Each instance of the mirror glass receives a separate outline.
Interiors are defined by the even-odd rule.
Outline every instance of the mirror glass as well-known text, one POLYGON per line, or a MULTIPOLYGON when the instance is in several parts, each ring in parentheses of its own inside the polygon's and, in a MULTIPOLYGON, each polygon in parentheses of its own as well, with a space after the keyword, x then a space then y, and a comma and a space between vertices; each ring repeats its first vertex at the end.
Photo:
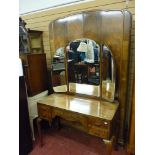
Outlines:
POLYGON ((66 48, 68 60, 68 74, 69 90, 70 92, 82 94, 95 96, 99 97, 100 95, 100 58, 99 60, 100 54, 100 48, 98 44, 94 41, 90 39, 84 38, 80 38, 82 39, 77 39, 69 43, 69 44, 66 48))
POLYGON ((61 48, 57 48, 54 55, 52 59, 52 64, 51 62, 52 68, 52 85, 55 92, 65 92, 67 91, 66 78, 65 63, 65 52, 64 47, 59 47, 61 48))
POLYGON ((103 46, 102 63, 102 68, 101 66, 102 70, 102 96, 105 100, 106 99, 110 101, 113 101, 114 100, 115 90, 115 68, 113 56, 111 51, 108 46, 103 45, 105 46, 103 46))

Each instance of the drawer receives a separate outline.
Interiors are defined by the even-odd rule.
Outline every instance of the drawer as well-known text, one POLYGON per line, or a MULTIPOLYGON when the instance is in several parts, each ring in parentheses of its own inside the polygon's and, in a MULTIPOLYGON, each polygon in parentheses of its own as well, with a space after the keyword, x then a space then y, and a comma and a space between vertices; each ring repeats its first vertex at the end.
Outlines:
POLYGON ((78 113, 69 112, 65 111, 63 114, 63 118, 69 121, 75 122, 79 122, 80 123, 84 126, 87 126, 87 118, 84 116, 78 113))
POLYGON ((52 118, 54 118, 56 116, 62 117, 63 115, 63 110, 54 108, 52 108, 52 118))
POLYGON ((89 134, 102 138, 107 139, 109 139, 109 133, 108 129, 103 128, 94 126, 88 125, 88 130, 89 134))
POLYGON ((90 117, 88 123, 88 124, 92 126, 101 127, 105 129, 108 129, 110 125, 110 122, 102 119, 100 118, 90 117))
POLYGON ((47 120, 51 120, 51 116, 50 107, 49 107, 45 105, 38 104, 38 113, 39 117, 47 120))

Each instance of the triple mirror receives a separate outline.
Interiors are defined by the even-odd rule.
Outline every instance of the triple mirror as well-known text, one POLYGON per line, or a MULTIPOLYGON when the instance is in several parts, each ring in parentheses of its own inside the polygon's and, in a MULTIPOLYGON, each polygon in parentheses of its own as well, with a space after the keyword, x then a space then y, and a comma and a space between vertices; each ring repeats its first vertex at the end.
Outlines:
POLYGON ((113 101, 115 96, 115 66, 114 59, 112 53, 112 52, 108 46, 104 45, 100 45, 93 40, 86 38, 79 38, 81 39, 76 39, 72 41, 67 45, 65 47, 61 47, 57 48, 52 58, 52 85, 55 92, 66 92, 79 94, 90 95, 96 97, 101 97, 109 101, 113 101))

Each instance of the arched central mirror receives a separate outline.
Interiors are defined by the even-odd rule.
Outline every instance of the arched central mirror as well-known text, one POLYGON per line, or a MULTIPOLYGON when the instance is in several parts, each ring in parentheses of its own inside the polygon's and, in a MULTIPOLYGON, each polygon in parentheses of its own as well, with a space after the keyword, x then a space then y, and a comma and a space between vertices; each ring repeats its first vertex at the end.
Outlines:
POLYGON ((69 44, 66 48, 67 49, 68 67, 68 78, 69 88, 69 92, 81 94, 90 95, 98 97, 100 96, 100 46, 94 41, 90 39, 86 38, 82 38, 71 41, 69 44))

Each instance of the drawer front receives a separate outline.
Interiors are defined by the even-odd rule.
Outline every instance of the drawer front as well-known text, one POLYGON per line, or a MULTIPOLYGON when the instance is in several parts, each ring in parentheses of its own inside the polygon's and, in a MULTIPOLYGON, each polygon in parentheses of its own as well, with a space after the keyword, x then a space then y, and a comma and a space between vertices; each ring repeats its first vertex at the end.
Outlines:
POLYGON ((89 134, 102 138, 107 139, 109 139, 109 133, 108 129, 106 129, 99 127, 88 125, 88 130, 89 134))
POLYGON ((57 116, 62 117, 63 115, 63 110, 54 108, 53 107, 51 111, 52 113, 52 118, 56 117, 57 116))
POLYGON ((69 121, 75 122, 79 122, 80 123, 84 126, 87 126, 87 118, 85 116, 81 115, 78 113, 79 114, 71 112, 66 112, 66 110, 63 114, 63 118, 69 121))
POLYGON ((99 128, 109 129, 110 123, 110 122, 104 120, 99 118, 92 117, 90 118, 89 119, 88 124, 92 126, 101 127, 99 128))
POLYGON ((50 107, 49 107, 45 105, 38 104, 38 113, 39 117, 47 120, 51 120, 51 116, 50 107))
POLYGON ((52 117, 58 116, 65 120, 73 122, 78 122, 82 124, 83 126, 87 126, 87 118, 79 114, 77 114, 73 112, 63 110, 57 109, 52 109, 52 117))

